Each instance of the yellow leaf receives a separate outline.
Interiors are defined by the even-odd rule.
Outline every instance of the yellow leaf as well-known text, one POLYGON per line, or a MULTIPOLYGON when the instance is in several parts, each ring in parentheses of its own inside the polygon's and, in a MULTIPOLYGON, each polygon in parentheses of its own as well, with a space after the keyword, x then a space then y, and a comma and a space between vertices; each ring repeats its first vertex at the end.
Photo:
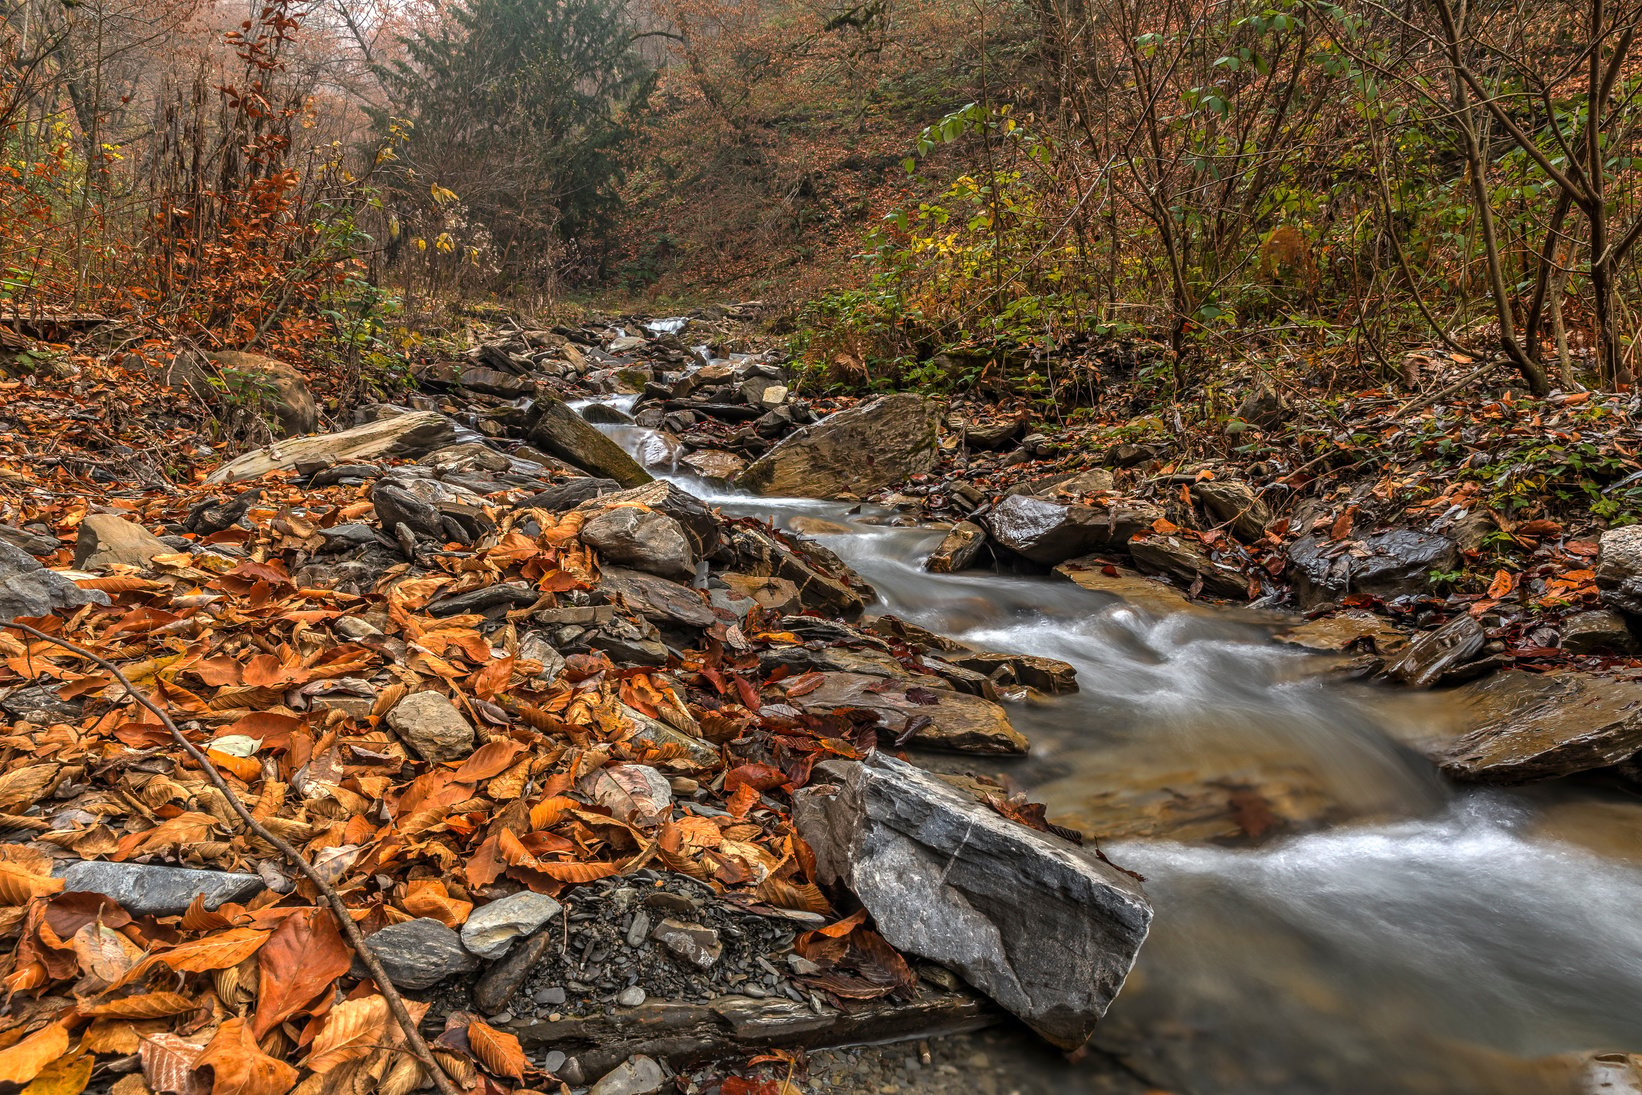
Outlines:
POLYGON ((349 1000, 333 1007, 326 1017, 325 1024, 313 1041, 312 1049, 304 1064, 316 1073, 324 1073, 344 1063, 368 1056, 383 1045, 390 1015, 386 999, 379 994, 360 999, 349 1000))
POLYGON ((93 1066, 93 1057, 83 1051, 57 1059, 43 1069, 38 1076, 24 1087, 20 1095, 77 1095, 85 1089, 89 1081, 93 1066))
POLYGON ((46 1067, 66 1053, 69 1046, 69 1036, 66 1026, 60 1022, 56 1022, 28 1036, 16 1044, 0 1051, 0 1083, 27 1084, 39 1076, 46 1067))

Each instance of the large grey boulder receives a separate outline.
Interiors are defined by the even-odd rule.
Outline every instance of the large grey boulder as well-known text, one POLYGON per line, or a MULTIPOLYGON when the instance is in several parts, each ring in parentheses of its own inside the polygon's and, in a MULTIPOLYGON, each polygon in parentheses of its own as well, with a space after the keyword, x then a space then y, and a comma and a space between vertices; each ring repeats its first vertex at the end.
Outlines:
POLYGON ((1006 819, 933 775, 877 752, 862 762, 830 762, 819 766, 810 786, 794 794, 794 817, 800 835, 814 850, 820 880, 845 885, 871 914, 881 935, 897 949, 946 965, 1057 1046, 1070 1050, 1082 1046, 1121 988, 1146 937, 1153 910, 1135 881, 1071 844, 1006 819))
POLYGON ((582 542, 598 551, 602 560, 663 577, 689 579, 695 574, 697 560, 688 537, 680 524, 664 514, 636 506, 620 506, 602 511, 585 521, 578 534, 582 542))
POLYGON ((101 591, 83 589, 66 577, 48 569, 31 555, 7 542, 0 541, 0 622, 8 622, 17 618, 41 617, 88 604, 106 605, 110 603, 108 595, 101 591))
POLYGON ((847 620, 859 619, 867 605, 877 600, 877 591, 827 548, 812 541, 782 538, 765 530, 749 526, 732 528, 729 535, 730 570, 738 574, 758 578, 779 578, 792 583, 802 607, 847 620))
MULTIPOLYGON (((478 969, 479 961, 464 948, 456 932, 432 918, 420 918, 387 926, 369 937, 367 942, 397 988, 419 990, 429 988, 451 977, 478 969)), ((354 968, 356 975, 365 972, 356 960, 354 968)))
POLYGON ((530 444, 567 461, 595 476, 611 479, 625 487, 635 487, 651 482, 652 476, 612 440, 584 419, 561 400, 548 393, 541 393, 535 401, 532 410, 535 417, 527 435, 530 444))
POLYGON ((882 397, 828 417, 791 434, 743 471, 735 480, 735 486, 764 496, 834 498, 848 494, 858 496, 931 470, 937 461, 937 418, 934 408, 919 396, 905 393, 882 397))
POLYGON ((1556 778, 1620 763, 1642 753, 1642 684, 1575 671, 1547 673, 1503 672, 1458 690, 1472 730, 1434 749, 1434 758, 1445 772, 1456 779, 1494 783, 1513 783, 1556 778))
POLYGON ((1630 525, 1605 531, 1599 540, 1599 554, 1594 574, 1602 602, 1632 616, 1642 616, 1642 525, 1630 525))
POLYGON ((1123 549, 1134 535, 1149 527, 1163 512, 1147 504, 1064 504, 1023 494, 1004 498, 984 519, 994 541, 1032 561, 1051 566, 1094 551, 1123 549))
POLYGON ((111 513, 88 514, 80 525, 74 553, 74 563, 77 568, 96 570, 119 564, 143 566, 157 555, 174 553, 175 549, 137 523, 111 513))
POLYGON ((1446 536, 1401 529, 1336 543, 1308 534, 1289 547, 1287 573, 1301 608, 1338 599, 1350 593, 1364 593, 1388 599, 1427 590, 1431 572, 1451 570, 1459 559, 1458 545, 1446 536))
POLYGON ((207 478, 207 483, 222 484, 257 478, 278 470, 312 471, 337 465, 363 463, 388 457, 415 459, 456 442, 457 426, 449 417, 429 410, 390 415, 340 432, 288 439, 246 453, 218 467, 207 478))
POLYGON ((266 888, 266 881, 259 875, 145 864, 85 860, 70 863, 60 874, 67 891, 96 893, 108 896, 131 914, 160 916, 181 915, 199 896, 207 909, 215 909, 227 901, 244 902, 266 888))
POLYGON ((388 714, 387 722, 399 737, 422 758, 433 763, 465 759, 473 751, 475 735, 471 725, 449 698, 441 693, 426 691, 411 694, 399 701, 388 714))
POLYGON ((260 354, 237 351, 226 351, 201 354, 186 350, 178 353, 162 372, 162 383, 169 387, 189 389, 204 402, 223 409, 248 409, 264 417, 277 437, 289 437, 312 433, 318 425, 317 404, 303 374, 288 364, 260 354))
POLYGON ((638 487, 601 493, 595 498, 580 504, 578 508, 586 510, 606 509, 615 505, 634 504, 663 514, 678 522, 690 542, 693 551, 700 557, 710 556, 719 548, 722 538, 722 523, 720 517, 699 499, 669 482, 659 480, 638 487))

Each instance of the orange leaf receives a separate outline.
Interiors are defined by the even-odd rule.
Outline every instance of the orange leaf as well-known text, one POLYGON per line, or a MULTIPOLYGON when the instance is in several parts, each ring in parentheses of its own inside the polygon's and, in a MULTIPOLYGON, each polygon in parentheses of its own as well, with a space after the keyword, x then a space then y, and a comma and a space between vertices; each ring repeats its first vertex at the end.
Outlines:
POLYGON ((64 882, 48 875, 35 873, 15 862, 0 860, 0 905, 9 906, 23 905, 35 897, 61 892, 64 888, 64 882))
POLYGON ((1516 577, 1504 569, 1499 569, 1496 573, 1487 591, 1487 596, 1496 600, 1503 598, 1516 587, 1516 577))
POLYGON ((1333 524, 1330 529, 1330 539, 1334 541, 1343 540, 1350 536, 1358 507, 1354 505, 1347 508, 1333 524))
POLYGON ((268 933, 254 928, 234 928, 220 934, 180 945, 156 956, 158 961, 180 972, 197 973, 232 967, 258 951, 268 939, 268 933))
POLYGON ((528 1064, 519 1041, 514 1035, 497 1030, 477 1019, 468 1024, 467 1032, 469 1043, 475 1054, 488 1071, 497 1076, 522 1081, 528 1064))
POLYGON ((287 917, 274 932, 259 955, 259 984, 256 1013, 252 1033, 258 1039, 287 1018, 303 1010, 350 968, 353 953, 343 940, 329 911, 311 907, 287 917))
POLYGON ((622 870, 619 864, 606 862, 540 862, 536 866, 541 872, 558 881, 581 884, 616 875, 622 870))
POLYGON ((358 999, 345 1001, 336 1006, 327 1014, 324 1025, 313 1041, 310 1054, 303 1063, 314 1072, 325 1073, 343 1063, 368 1056, 385 1043, 390 1014, 386 999, 379 994, 358 999))
POLYGON ((451 897, 443 881, 436 879, 419 879, 407 882, 407 891, 401 904, 405 911, 413 916, 432 918, 452 928, 460 926, 472 912, 474 903, 451 897))
POLYGON ((73 1054, 62 1057, 46 1066, 37 1077, 26 1086, 18 1095, 78 1095, 85 1090, 93 1069, 93 1056, 83 1050, 78 1050, 73 1054))
POLYGON ((19 1084, 29 1083, 49 1065, 68 1051, 70 1035, 64 1022, 54 1022, 0 1052, 0 1082, 19 1084))
POLYGON ((170 992, 153 992, 107 1001, 91 1006, 83 1006, 78 1009, 80 1015, 89 1018, 113 1018, 133 1020, 152 1019, 181 1014, 196 1010, 202 1006, 199 1001, 180 993, 170 992))
POLYGON ((521 743, 506 739, 499 739, 487 743, 468 756, 454 772, 455 781, 461 783, 474 783, 497 775, 506 770, 526 747, 521 743))
POLYGON ((195 1068, 211 1068, 213 1073, 211 1095, 287 1095, 296 1085, 298 1073, 294 1067, 263 1052, 244 1019, 234 1018, 224 1022, 196 1060, 195 1068))
POLYGON ((1179 526, 1166 518, 1160 517, 1153 522, 1151 526, 1154 532, 1166 535, 1174 534, 1180 530, 1179 526))
POLYGON ((194 1067, 203 1047, 169 1032, 142 1036, 139 1052, 143 1074, 149 1088, 156 1092, 178 1095, 206 1095, 210 1088, 195 1075, 194 1067))

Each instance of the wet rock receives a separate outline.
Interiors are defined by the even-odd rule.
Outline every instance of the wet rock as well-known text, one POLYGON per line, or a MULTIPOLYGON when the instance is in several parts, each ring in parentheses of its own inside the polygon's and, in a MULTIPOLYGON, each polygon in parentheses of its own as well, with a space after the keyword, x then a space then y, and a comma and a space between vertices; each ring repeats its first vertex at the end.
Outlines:
POLYGON ((794 817, 799 834, 814 848, 820 880, 844 884, 872 914, 881 934, 896 948, 949 967, 1056 1045, 1069 1050, 1081 1047, 1122 986, 1146 936, 1152 908, 1134 881, 1068 843, 1005 819, 934 776, 879 752, 862 762, 829 762, 818 767, 810 785, 794 795, 794 817))
POLYGON ((1595 581, 1604 604, 1633 616, 1642 616, 1642 525, 1630 525, 1605 531, 1600 538, 1598 560, 1595 569, 1595 581))
POLYGON ((704 970, 712 968, 722 957, 724 949, 718 932, 702 925, 667 918, 660 921, 650 933, 650 938, 659 943, 677 958, 704 970))
POLYGON ((620 490, 620 485, 615 480, 588 476, 579 476, 522 500, 515 505, 514 509, 540 509, 555 513, 568 511, 598 496, 620 490))
POLYGON ((1005 686, 1019 684, 1050 694, 1064 694, 1078 691, 1075 668, 1068 663, 1047 657, 1020 654, 977 652, 949 654, 947 660, 960 667, 982 673, 997 683, 1005 686))
POLYGON ((1328 615, 1286 629, 1275 634, 1277 640, 1317 651, 1331 653, 1368 653, 1380 655, 1394 655, 1408 646, 1409 636, 1382 617, 1361 609, 1352 609, 1328 615))
POLYGON ((793 584, 803 607, 847 620, 859 619, 867 604, 877 599, 876 591, 829 550, 816 543, 780 539, 763 529, 740 525, 730 532, 731 570, 747 576, 784 578, 793 584))
POLYGON ((106 605, 110 603, 108 595, 102 591, 82 589, 71 580, 46 568, 31 555, 9 543, 0 542, 0 622, 8 622, 14 619, 46 616, 88 604, 106 605))
POLYGON ((1474 618, 1467 615, 1457 618, 1435 631, 1423 633, 1411 641, 1401 654, 1385 668, 1384 674, 1391 679, 1416 687, 1432 687, 1450 676, 1481 653, 1487 641, 1485 630, 1474 618))
POLYGON ((717 618, 712 609, 697 592, 678 583, 652 575, 615 567, 606 567, 601 576, 601 590, 617 597, 631 610, 638 613, 659 626, 710 627, 717 618))
POLYGON ((1005 497, 1024 495, 1064 502, 1077 502, 1086 495, 1113 491, 1115 484, 1113 474, 1109 469, 1097 467, 1074 472, 1033 479, 1013 486, 1004 492, 1005 497))
POLYGON ((842 707, 855 707, 874 712, 883 721, 885 745, 906 735, 907 742, 954 751, 993 754, 1017 754, 1027 752, 1028 742, 1010 723, 1004 708, 983 698, 910 680, 890 681, 875 675, 833 672, 824 674, 823 684, 790 702, 803 709, 826 712, 842 707))
POLYGON ((690 453, 682 458, 683 465, 709 483, 720 484, 729 484, 746 469, 748 462, 742 457, 726 451, 706 449, 690 453))
POLYGON ((645 990, 638 986, 632 986, 623 990, 617 995, 616 1002, 619 1006, 630 1007, 637 1007, 643 1005, 647 997, 645 990))
POLYGON ((791 434, 737 477, 736 486, 765 496, 834 498, 847 495, 859 496, 930 470, 937 460, 936 419, 932 407, 917 395, 896 393, 835 414, 791 434))
POLYGON ((1561 777, 1626 761, 1642 751, 1642 683, 1617 680, 1575 670, 1541 674, 1508 671, 1462 687, 1460 693, 1473 729, 1435 751, 1435 759, 1445 772, 1457 779, 1494 783, 1515 783, 1561 777))
MULTIPOLYGON (((451 977, 477 969, 480 963, 464 949, 456 932, 432 918, 419 918, 388 926, 369 936, 366 941, 398 988, 416 990, 428 989, 451 977)), ((356 972, 363 968, 356 963, 356 972)))
POLYGON ((1337 544, 1311 534, 1298 540, 1288 548, 1288 575, 1301 607, 1308 607, 1353 593, 1363 593, 1387 599, 1428 590, 1431 572, 1452 569, 1459 557, 1456 543, 1444 536, 1407 530, 1395 530, 1337 544))
POLYGON ((962 415, 952 415, 947 420, 947 428, 958 434, 964 447, 971 450, 994 451, 1003 449, 1020 436, 1026 426, 1024 414, 987 421, 977 421, 962 415))
MULTIPOLYGON (((474 985, 473 998, 476 1007, 487 1013, 493 1013, 507 1007, 536 966, 558 946, 563 937, 549 926, 513 948, 506 959, 489 967, 474 985)), ((540 1002, 552 1004, 564 1004, 565 993, 562 987, 548 994, 549 998, 540 1002)))
POLYGON ((175 867, 162 865, 95 861, 78 861, 69 864, 60 874, 67 891, 99 893, 111 898, 133 915, 169 916, 183 914, 197 897, 203 898, 205 907, 213 910, 226 902, 245 902, 268 887, 260 875, 175 867))
POLYGON ((682 526, 676 521, 662 513, 633 506, 621 506, 605 510, 585 522, 578 533, 582 542, 598 551, 602 559, 666 578, 693 579, 696 569, 696 556, 682 526))
POLYGON ((557 397, 543 392, 533 403, 534 420, 528 432, 529 443, 584 469, 592 475, 611 479, 628 488, 651 482, 652 477, 617 444, 584 419, 557 397))
POLYGON ((436 692, 418 692, 405 697, 388 713, 387 722, 406 745, 431 764, 463 759, 473 751, 475 738, 473 728, 448 697, 436 692))
POLYGON ((415 458, 453 443, 457 437, 456 423, 440 413, 422 411, 390 415, 344 431, 285 440, 251 451, 217 468, 207 478, 207 483, 220 484, 252 479, 279 470, 315 471, 332 465, 359 463, 390 457, 415 458))
POLYGON ((549 896, 529 891, 522 891, 488 903, 474 910, 460 929, 460 939, 466 950, 483 959, 493 960, 502 958, 518 939, 531 935, 559 916, 562 908, 559 902, 549 896))
POLYGON ((659 1064, 652 1058, 642 1055, 635 1055, 599 1079, 589 1090, 588 1095, 653 1095, 661 1090, 665 1076, 659 1064))
POLYGON ((1575 655, 1634 655, 1642 648, 1623 615, 1619 612, 1603 609, 1597 609, 1575 614, 1562 622, 1560 629, 1562 649, 1575 655))
POLYGON ((1051 566, 1100 549, 1121 549, 1136 533, 1148 528, 1162 512, 1146 504, 1128 505, 1098 505, 1062 504, 1025 495, 1003 499, 984 519, 994 540, 1031 561, 1051 566))
POLYGON ((598 503, 598 508, 626 505, 637 505, 664 515, 677 522, 685 533, 697 558, 711 556, 717 551, 722 540, 721 522, 718 516, 699 499, 669 482, 657 481, 640 487, 604 493, 598 503))
POLYGON ((110 513, 88 514, 81 523, 74 551, 74 564, 77 569, 98 570, 117 565, 144 567, 157 555, 174 553, 174 549, 137 523, 110 513))
POLYGON ((1202 593, 1212 597, 1247 600, 1248 581, 1238 570, 1212 561, 1205 546, 1196 540, 1174 535, 1151 534, 1129 542, 1129 551, 1137 569, 1146 573, 1169 576, 1189 588, 1201 588, 1202 593))
POLYGON ((925 568, 934 573, 953 573, 966 569, 974 560, 986 542, 986 532, 979 526, 967 521, 959 521, 949 530, 935 550, 925 561, 925 568))
MULTIPOLYGON (((726 573, 719 576, 735 597, 775 612, 785 613, 801 611, 801 605, 797 586, 786 578, 753 576, 731 573, 726 573)), ((738 615, 745 616, 748 609, 744 602, 738 615)))
POLYGON ((1132 569, 1105 562, 1093 556, 1069 560, 1055 568, 1055 573, 1088 590, 1118 597, 1151 614, 1161 616, 1192 609, 1191 602, 1178 590, 1157 579, 1147 577, 1132 569))
POLYGON ((1269 507, 1255 493, 1248 483, 1235 479, 1200 480, 1191 484, 1189 490, 1193 497, 1200 501, 1217 522, 1228 525, 1233 536, 1247 544, 1261 538, 1272 517, 1269 507))

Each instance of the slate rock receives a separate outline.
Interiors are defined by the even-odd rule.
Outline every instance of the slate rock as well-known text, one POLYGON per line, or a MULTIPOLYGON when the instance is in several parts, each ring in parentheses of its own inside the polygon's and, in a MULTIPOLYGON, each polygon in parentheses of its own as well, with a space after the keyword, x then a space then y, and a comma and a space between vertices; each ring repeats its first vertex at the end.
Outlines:
POLYGON ((532 406, 533 421, 527 434, 530 444, 563 459, 595 476, 611 479, 626 487, 634 487, 650 482, 653 478, 614 441, 588 422, 557 397, 547 393, 538 394, 532 406))
POLYGON ((49 535, 14 526, 0 524, 0 541, 10 544, 32 555, 50 555, 62 547, 61 542, 53 535, 49 535))
POLYGON ((1396 659, 1387 665, 1384 672, 1387 677, 1414 687, 1431 687, 1439 683, 1482 652, 1487 640, 1485 630, 1478 621, 1468 615, 1462 615, 1437 630, 1423 633, 1412 640, 1396 659))
POLYGON ((896 949, 947 966, 1057 1046, 1070 1051, 1082 1046, 1121 988, 1146 937, 1153 911, 1135 881, 1075 846, 1009 820, 928 773, 878 752, 861 762, 826 762, 794 797, 794 819, 800 835, 814 849, 820 882, 844 884, 872 915, 880 933, 896 949))
POLYGON ((1289 547, 1287 573, 1300 606, 1306 607, 1341 598, 1350 593, 1363 593, 1387 599, 1429 590, 1431 572, 1452 569, 1459 559, 1457 544, 1446 536, 1403 529, 1368 536, 1360 540, 1335 544, 1314 535, 1304 536, 1289 547))
POLYGON ((851 620, 859 618, 868 604, 878 600, 876 591, 832 552, 817 543, 780 538, 766 530, 743 526, 730 531, 730 570, 745 576, 782 578, 792 583, 802 606, 833 617, 851 620))
POLYGON ((1633 655, 1642 649, 1625 616, 1618 612, 1605 609, 1595 609, 1578 613, 1563 620, 1560 626, 1561 648, 1569 653, 1579 655, 1633 655))
POLYGON ((473 751, 475 738, 472 726, 450 700, 441 693, 425 691, 411 694, 399 701, 388 714, 387 722, 406 745, 428 762, 437 763, 464 759, 473 751))
MULTIPOLYGON (((482 1011, 490 1015, 507 1007, 538 963, 561 944, 563 935, 548 927, 527 938, 524 942, 512 948, 506 958, 490 965, 475 983, 473 994, 474 1003, 482 1011)), ((563 1004, 566 998, 561 987, 557 992, 556 1003, 563 1004)))
POLYGON ((175 549, 137 523, 111 513, 87 514, 81 523, 74 552, 74 564, 77 569, 100 570, 115 565, 145 566, 155 555, 175 553, 175 549))
POLYGON ((1031 561, 1050 566, 1096 551, 1122 549, 1135 534, 1150 527, 1163 512, 1148 504, 1065 504, 1026 495, 1005 498, 983 519, 994 540, 1031 561))
POLYGON ((1117 597, 1149 614, 1159 617, 1192 609, 1192 604, 1182 592, 1161 580, 1145 576, 1134 569, 1107 563, 1093 555, 1068 560, 1054 568, 1054 573, 1088 590, 1117 597))
MULTIPOLYGON (((387 926, 367 938, 367 943, 397 988, 419 990, 428 989, 451 977, 478 969, 479 961, 464 948, 456 932, 433 918, 420 918, 387 926)), ((363 969, 356 961, 356 973, 363 969)))
POLYGON ((991 754, 1024 754, 1029 747, 1026 738, 1011 725, 1007 713, 997 704, 983 698, 939 686, 933 678, 887 682, 882 676, 828 671, 819 687, 789 701, 796 707, 821 713, 852 706, 877 713, 889 740, 896 739, 912 727, 908 742, 952 751, 991 754))
POLYGON ((288 439, 246 453, 216 468, 205 480, 212 484, 230 483, 259 477, 278 470, 315 471, 338 464, 352 464, 392 457, 413 459, 451 444, 457 439, 457 425, 445 415, 425 410, 389 415, 340 432, 288 439))
POLYGON ((602 559, 666 578, 693 579, 696 569, 696 556, 682 526, 676 521, 662 513, 633 506, 621 506, 602 511, 585 522, 578 533, 582 542, 598 551, 602 559))
POLYGON ((1446 774, 1461 780, 1492 783, 1513 783, 1556 778, 1624 762, 1642 752, 1642 682, 1616 680, 1576 670, 1547 673, 1503 672, 1463 687, 1456 693, 1466 706, 1472 730, 1435 750, 1435 759, 1446 774))
POLYGON ((559 916, 562 908, 559 902, 549 896, 531 891, 521 891, 488 903, 474 910, 460 929, 460 939, 466 949, 480 958, 494 960, 504 957, 518 939, 532 935, 559 916))
POLYGON ((1170 577, 1189 589, 1201 584, 1201 592, 1214 598, 1246 600, 1248 581, 1238 570, 1212 561, 1206 547, 1196 540, 1182 536, 1158 534, 1153 533, 1133 540, 1127 545, 1136 568, 1144 573, 1170 577))
POLYGON ((226 902, 245 902, 268 887, 262 877, 254 874, 225 872, 159 865, 84 860, 71 863, 59 873, 67 891, 99 893, 111 898, 132 914, 162 916, 183 914, 198 895, 202 896, 207 909, 215 909, 226 902))
POLYGON ((684 531, 697 557, 708 557, 718 551, 723 538, 722 520, 698 498, 671 483, 659 480, 644 486, 608 492, 598 499, 597 508, 606 508, 618 505, 637 505, 672 518, 684 531))
POLYGON ((706 449, 686 454, 680 463, 707 482, 720 485, 730 483, 746 469, 748 461, 737 454, 721 450, 706 449))
POLYGON ((717 931, 699 924, 683 922, 672 918, 667 918, 660 921, 650 932, 650 938, 660 944, 670 953, 680 960, 703 970, 712 968, 722 957, 724 948, 717 931))
POLYGON ((1078 691, 1076 669, 1070 664, 1053 658, 1022 654, 983 652, 960 652, 949 654, 947 658, 954 665, 980 673, 1002 684, 1021 684, 1048 694, 1064 694, 1078 691))
POLYGON ((7 622, 20 617, 41 617, 90 604, 106 605, 110 603, 109 595, 99 590, 84 590, 71 580, 47 568, 31 555, 8 542, 0 541, 0 622, 7 622))
POLYGON ((620 490, 620 484, 612 479, 587 476, 578 476, 525 499, 515 504, 514 509, 540 509, 555 513, 571 510, 589 500, 604 494, 620 490))
POLYGON ((519 608, 529 607, 541 599, 541 595, 529 585, 522 583, 499 583, 463 593, 438 597, 427 605, 425 611, 436 618, 473 613, 483 613, 498 607, 519 608))
POLYGON ((637 571, 616 567, 605 567, 602 573, 601 590, 617 597, 629 608, 659 626, 709 627, 718 619, 710 605, 694 590, 673 581, 637 571))
POLYGON ((986 542, 986 533, 980 526, 968 521, 958 521, 945 535, 935 550, 924 562, 925 569, 933 573, 954 573, 968 568, 986 542))
MULTIPOLYGON (((790 434, 737 477, 735 486, 763 496, 834 498, 848 494, 856 497, 931 470, 937 459, 937 418, 933 406, 915 394, 902 393, 879 398, 838 413, 790 434)), ((784 406, 770 413, 776 416, 788 409, 784 406)))
POLYGON ((1270 509, 1246 482, 1236 479, 1207 479, 1192 483, 1189 488, 1190 493, 1218 522, 1228 525, 1233 536, 1247 544, 1261 538, 1272 517, 1270 509))
POLYGON ((1633 616, 1642 616, 1642 525, 1629 525, 1605 531, 1600 538, 1598 559, 1595 569, 1595 579, 1602 603, 1633 616))

